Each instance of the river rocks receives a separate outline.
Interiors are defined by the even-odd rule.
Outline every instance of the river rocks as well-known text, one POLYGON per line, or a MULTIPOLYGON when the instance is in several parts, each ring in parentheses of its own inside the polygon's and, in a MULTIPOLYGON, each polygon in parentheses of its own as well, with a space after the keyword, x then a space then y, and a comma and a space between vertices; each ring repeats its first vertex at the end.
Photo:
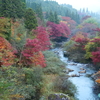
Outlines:
POLYGON ((69 64, 71 65, 75 65, 76 66, 78 64, 74 63, 69 64))
POLYGON ((86 73, 86 70, 82 70, 84 71, 79 71, 79 73, 86 73))
POLYGON ((68 74, 70 72, 67 70, 63 70, 64 73, 68 74))
POLYGON ((73 72, 75 70, 67 68, 68 72, 73 72))
POLYGON ((73 72, 75 70, 67 68, 67 69, 62 71, 65 73, 73 72))
POLYGON ((70 75, 70 77, 80 77, 80 73, 79 75, 75 74, 71 74, 73 75, 70 75))
POLYGON ((71 100, 68 95, 62 93, 58 93, 56 94, 51 94, 48 96, 48 100, 71 100))
POLYGON ((54 51, 54 53, 58 55, 59 53, 59 51, 54 51))
POLYGON ((80 70, 86 70, 84 68, 80 68, 80 70))

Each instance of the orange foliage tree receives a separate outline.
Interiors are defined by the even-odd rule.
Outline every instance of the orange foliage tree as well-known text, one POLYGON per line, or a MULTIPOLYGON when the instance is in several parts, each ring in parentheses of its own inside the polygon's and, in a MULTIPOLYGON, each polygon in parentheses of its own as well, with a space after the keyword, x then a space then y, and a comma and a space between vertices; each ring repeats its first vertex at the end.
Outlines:
POLYGON ((43 53, 41 51, 39 52, 33 55, 35 56, 32 58, 32 61, 35 66, 40 65, 43 67, 46 67, 45 60, 43 53))
POLYGON ((40 46, 39 41, 38 39, 27 39, 27 44, 26 42, 25 48, 22 52, 22 58, 20 62, 21 63, 26 66, 28 66, 32 65, 30 66, 35 65, 35 66, 39 65, 43 67, 47 66, 45 64, 45 60, 43 55, 41 51, 40 52, 41 48, 41 44, 40 46))
POLYGON ((10 43, 5 39, 1 37, 0 38, 0 68, 2 65, 7 66, 14 64, 14 57, 15 57, 13 52, 13 48, 12 48, 10 43))

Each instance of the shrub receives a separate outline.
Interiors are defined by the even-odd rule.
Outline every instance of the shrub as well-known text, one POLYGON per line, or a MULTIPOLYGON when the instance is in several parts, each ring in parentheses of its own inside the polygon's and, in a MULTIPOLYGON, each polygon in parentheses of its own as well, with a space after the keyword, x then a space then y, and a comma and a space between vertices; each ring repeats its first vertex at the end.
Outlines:
MULTIPOLYGON (((1 81, 6 81, 8 87, 4 90, 7 90, 9 92, 9 96, 8 97, 13 99, 13 98, 17 99, 21 98, 25 98, 26 100, 30 100, 34 99, 35 100, 39 100, 40 94, 41 96, 41 91, 40 91, 42 87, 42 75, 43 77, 42 69, 40 67, 28 68, 24 68, 8 67, 2 67, 0 70, 0 81, 3 82, 1 81), (9 85, 9 83, 11 84, 13 85, 9 85)), ((2 92, 1 95, 3 95, 2 92)), ((6 84, 5 85, 6 87, 6 84)))
POLYGON ((74 48, 75 42, 71 40, 69 41, 64 43, 63 45, 64 49, 62 50, 70 52, 74 50, 75 48, 75 46, 74 48))
POLYGON ((2 80, 0 83, 0 99, 3 100, 10 100, 9 97, 9 93, 8 88, 12 85, 14 85, 12 83, 5 81, 7 80, 2 80))
POLYGON ((51 74, 59 74, 65 69, 65 65, 67 65, 61 61, 57 56, 56 54, 55 54, 51 51, 46 51, 44 52, 43 52, 45 57, 46 63, 47 66, 43 69, 44 73, 51 74))
POLYGON ((54 89, 57 93, 58 90, 59 92, 67 94, 71 97, 75 97, 75 95, 77 92, 75 85, 69 80, 65 78, 67 77, 65 76, 58 76, 54 81, 54 89))

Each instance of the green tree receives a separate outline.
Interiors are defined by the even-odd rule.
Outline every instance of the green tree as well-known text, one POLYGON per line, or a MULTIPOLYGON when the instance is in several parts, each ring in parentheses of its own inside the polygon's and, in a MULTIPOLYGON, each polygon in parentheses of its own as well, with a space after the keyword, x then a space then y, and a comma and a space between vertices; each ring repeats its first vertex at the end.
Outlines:
POLYGON ((28 8, 32 8, 39 18, 42 20, 45 19, 43 17, 42 8, 41 4, 35 3, 37 2, 29 3, 28 1, 27 6, 28 8))
POLYGON ((0 0, 0 4, 1 2, 0 6, 1 4, 0 9, 1 13, 0 16, 12 18, 20 17, 24 16, 25 4, 23 4, 23 2, 19 0, 0 0))
POLYGON ((35 27, 39 26, 37 24, 37 20, 35 14, 35 12, 30 8, 28 8, 25 13, 25 27, 30 30, 35 29, 37 28, 35 27))
MULTIPOLYGON (((15 5, 14 9, 16 13, 16 16, 20 18, 24 16, 25 10, 26 8, 24 0, 22 3, 20 0, 15 0, 14 2, 13 0, 14 7, 15 5)), ((15 14, 14 12, 13 14, 15 14)))
POLYGON ((48 20, 52 22, 55 22, 55 17, 52 11, 50 11, 48 20))
POLYGON ((20 0, 25 3, 26 3, 26 0, 20 0))
POLYGON ((58 24, 59 24, 59 20, 56 12, 54 14, 55 19, 55 23, 58 24))
POLYGON ((83 24, 88 23, 98 25, 98 23, 96 19, 95 18, 91 18, 91 17, 83 21, 83 24))
POLYGON ((38 5, 37 5, 36 9, 36 13, 38 17, 42 20, 43 20, 43 17, 42 8, 40 4, 38 5))
POLYGON ((1 13, 2 9, 2 1, 0 0, 0 16, 2 15, 2 11, 1 13))

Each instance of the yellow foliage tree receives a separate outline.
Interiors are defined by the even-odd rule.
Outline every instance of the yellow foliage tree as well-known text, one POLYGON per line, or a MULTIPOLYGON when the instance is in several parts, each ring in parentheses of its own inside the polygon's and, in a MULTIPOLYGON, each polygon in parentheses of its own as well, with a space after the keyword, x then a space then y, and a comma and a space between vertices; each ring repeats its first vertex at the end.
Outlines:
POLYGON ((2 17, 0 17, 0 36, 5 38, 8 39, 10 38, 11 32, 11 26, 10 19, 2 17))

